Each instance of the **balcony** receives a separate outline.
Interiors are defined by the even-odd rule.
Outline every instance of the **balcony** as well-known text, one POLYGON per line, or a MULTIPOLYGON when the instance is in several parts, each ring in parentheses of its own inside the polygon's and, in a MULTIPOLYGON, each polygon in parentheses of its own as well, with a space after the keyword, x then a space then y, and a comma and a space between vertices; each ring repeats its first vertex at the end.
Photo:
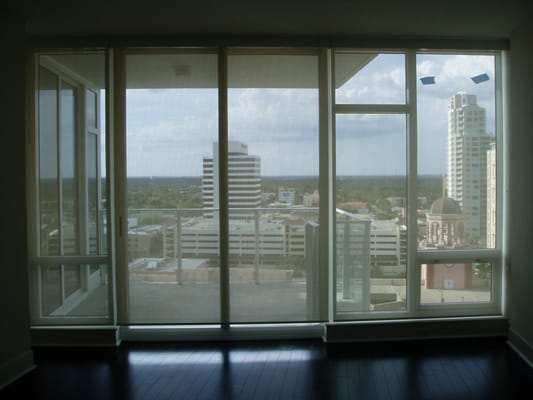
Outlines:
MULTIPOLYGON (((319 298, 328 288, 320 287, 319 276, 318 208, 279 208, 231 209, 229 225, 229 270, 231 321, 236 322, 302 322, 319 320, 319 298)), ((130 320, 134 323, 219 323, 220 294, 219 233, 218 210, 195 209, 147 210, 130 210, 128 218, 140 222, 130 229, 129 236, 135 236, 145 228, 159 225, 159 234, 154 236, 150 252, 141 253, 137 248, 129 247, 129 260, 130 320)), ((389 266, 382 273, 377 265, 371 268, 370 229, 371 220, 338 210, 337 214, 336 279, 336 301, 338 315, 377 310, 400 310, 405 308, 405 266, 389 266)))

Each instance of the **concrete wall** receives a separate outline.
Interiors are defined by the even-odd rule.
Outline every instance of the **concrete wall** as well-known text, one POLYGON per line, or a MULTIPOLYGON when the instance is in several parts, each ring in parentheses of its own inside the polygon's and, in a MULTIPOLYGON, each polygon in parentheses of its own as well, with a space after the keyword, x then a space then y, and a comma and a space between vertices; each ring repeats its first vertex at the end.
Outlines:
POLYGON ((507 307, 510 319, 510 341, 533 363, 533 313, 531 293, 533 282, 533 253, 531 249, 533 224, 533 16, 513 32, 511 39, 509 82, 510 86, 510 97, 507 105, 509 113, 509 143, 510 184, 509 253, 510 268, 508 274, 508 303, 507 307))
POLYGON ((0 130, 1 134, 0 155, 0 170, 2 174, 1 185, 2 193, 0 197, 1 209, 0 296, 0 388, 33 366, 33 357, 30 348, 27 256, 25 165, 25 125, 24 121, 25 97, 25 58, 23 38, 24 21, 8 15, 0 18, 0 47, 2 51, 2 61, 0 65, 0 75, 2 79, 0 102, 0 130))

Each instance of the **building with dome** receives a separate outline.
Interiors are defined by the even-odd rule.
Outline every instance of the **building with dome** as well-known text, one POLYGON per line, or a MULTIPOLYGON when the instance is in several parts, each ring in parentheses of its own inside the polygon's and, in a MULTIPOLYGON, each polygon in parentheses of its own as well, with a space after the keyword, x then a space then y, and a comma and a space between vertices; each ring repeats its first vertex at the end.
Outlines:
POLYGON ((427 214, 426 233, 426 247, 449 248, 453 248, 462 247, 464 243, 464 218, 459 203, 453 199, 448 197, 442 197, 433 202, 427 214))
MULTIPOLYGON (((426 248, 455 248, 462 247, 464 243, 465 231, 465 223, 461 208, 457 201, 449 197, 441 197, 433 202, 426 216, 427 221, 426 226, 427 231, 426 236, 426 248)), ((472 285, 472 265, 469 263, 454 263, 450 264, 422 264, 422 280, 426 289, 471 289, 472 285)))

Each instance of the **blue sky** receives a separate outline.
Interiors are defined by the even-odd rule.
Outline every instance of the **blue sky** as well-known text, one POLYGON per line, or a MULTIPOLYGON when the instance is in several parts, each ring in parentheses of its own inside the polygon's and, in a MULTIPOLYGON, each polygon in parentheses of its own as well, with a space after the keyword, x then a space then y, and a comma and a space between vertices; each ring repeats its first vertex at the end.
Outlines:
POLYGON ((450 97, 459 91, 464 91, 477 96, 477 104, 486 109, 486 123, 487 131, 493 134, 495 133, 495 95, 494 56, 475 56, 461 55, 457 56, 437 55, 431 56, 419 56, 417 62, 418 76, 435 76, 436 85, 423 85, 418 80, 418 120, 419 172, 444 174, 446 170, 447 122, 447 109, 450 97), (486 72, 491 80, 476 85, 470 78, 486 72))
MULTIPOLYGON (((127 118, 128 176, 201 176, 202 156, 211 156, 213 143, 216 139, 218 126, 217 107, 218 96, 215 89, 138 89, 127 91, 127 118)), ((316 89, 251 89, 230 89, 228 99, 230 140, 239 140, 248 144, 250 153, 261 156, 262 175, 318 175, 318 93, 316 89)), ((478 104, 487 109, 487 130, 494 133, 494 58, 489 56, 421 55, 417 61, 417 77, 435 76, 435 85, 422 85, 418 79, 419 151, 419 172, 423 174, 445 174, 446 168, 447 118, 449 98, 459 90, 478 95, 478 104), (486 72, 491 80, 476 85, 470 78, 486 72)), ((342 175, 388 175, 405 173, 406 122, 404 115, 344 115, 337 118, 337 174, 342 175)), ((337 101, 344 103, 395 103, 403 101, 405 91, 403 55, 384 55, 376 58, 337 92, 337 101)))

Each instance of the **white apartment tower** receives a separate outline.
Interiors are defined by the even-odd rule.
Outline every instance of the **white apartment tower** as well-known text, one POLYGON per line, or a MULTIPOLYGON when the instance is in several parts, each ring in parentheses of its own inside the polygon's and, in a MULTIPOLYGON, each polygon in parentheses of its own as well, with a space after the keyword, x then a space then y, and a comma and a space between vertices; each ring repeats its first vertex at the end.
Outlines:
POLYGON ((278 200, 291 206, 294 205, 295 201, 296 193, 296 189, 294 188, 288 188, 280 187, 278 190, 278 200))
MULTIPOLYGON (((229 141, 228 146, 228 196, 229 208, 258 208, 261 204, 261 174, 260 157, 256 155, 248 155, 248 145, 241 142, 235 141, 229 141)), ((219 208, 218 142, 213 143, 213 157, 203 157, 202 201, 204 208, 219 208)))
POLYGON ((476 96, 462 92, 459 92, 450 98, 448 128, 448 177, 447 182, 448 196, 456 200, 461 207, 464 218, 464 232, 466 239, 477 243, 483 246, 486 245, 487 231, 487 151, 494 140, 493 136, 486 132, 486 110, 478 105, 476 96))

